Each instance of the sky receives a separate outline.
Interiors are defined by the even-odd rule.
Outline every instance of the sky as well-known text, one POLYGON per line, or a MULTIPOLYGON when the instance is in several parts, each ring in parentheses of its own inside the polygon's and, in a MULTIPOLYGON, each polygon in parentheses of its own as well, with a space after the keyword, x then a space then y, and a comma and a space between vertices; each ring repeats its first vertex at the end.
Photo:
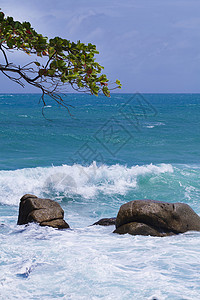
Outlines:
MULTIPOLYGON (((49 37, 59 36, 74 41, 80 40, 85 43, 91 42, 96 45, 100 53, 95 59, 104 66, 104 72, 111 81, 120 80, 123 86, 121 92, 128 93, 138 92, 143 93, 200 93, 200 0, 100 0, 59 0, 55 1, 49 0, 1 0, 0 7, 5 14, 19 21, 29 21, 37 32, 49 37)), ((0 93, 29 92, 38 92, 30 87, 23 89, 0 74, 0 93)), ((16 63, 21 63, 25 58, 18 54, 11 53, 8 57, 16 63)))

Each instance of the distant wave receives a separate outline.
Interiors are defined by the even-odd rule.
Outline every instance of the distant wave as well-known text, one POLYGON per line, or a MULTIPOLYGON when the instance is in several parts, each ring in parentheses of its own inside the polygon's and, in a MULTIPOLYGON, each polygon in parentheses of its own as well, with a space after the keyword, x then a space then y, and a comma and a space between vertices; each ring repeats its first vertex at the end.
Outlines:
POLYGON ((161 122, 148 122, 144 125, 142 126, 148 128, 153 128, 157 126, 165 126, 165 123, 161 122))
POLYGON ((29 116, 27 115, 19 115, 17 116, 27 118, 29 116))
POLYGON ((69 197, 71 195, 79 195, 85 198, 91 198, 95 196, 100 192, 109 195, 119 194, 124 195, 132 188, 136 188, 137 184, 138 176, 155 175, 168 172, 173 173, 173 167, 169 164, 164 164, 156 165, 150 164, 148 165, 128 167, 116 164, 111 166, 104 165, 98 166, 94 163, 87 167, 76 164, 72 166, 66 165, 61 166, 44 168, 40 167, 34 168, 29 168, 12 171, 0 171, 0 204, 18 205, 20 198, 27 193, 34 194, 41 197, 44 195, 52 194, 61 194, 65 197, 69 197))

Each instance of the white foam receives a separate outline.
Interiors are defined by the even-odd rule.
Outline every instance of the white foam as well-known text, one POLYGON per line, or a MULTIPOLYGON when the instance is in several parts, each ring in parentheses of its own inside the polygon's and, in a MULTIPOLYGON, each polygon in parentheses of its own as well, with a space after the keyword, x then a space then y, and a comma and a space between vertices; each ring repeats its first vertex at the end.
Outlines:
POLYGON ((12 171, 0 171, 0 203, 14 205, 18 205, 20 198, 27 193, 34 194, 41 197, 45 194, 51 194, 52 192, 56 195, 66 197, 72 195, 79 195, 85 198, 91 198, 95 196, 99 193, 110 194, 119 194, 123 195, 132 188, 136 188, 138 176, 144 176, 151 173, 153 175, 168 172, 173 172, 173 168, 170 164, 148 165, 128 167, 120 165, 115 165, 109 166, 105 165, 97 166, 94 161, 90 166, 86 167, 76 164, 72 166, 67 165, 45 168, 29 168, 12 171))
POLYGON ((144 127, 149 128, 154 128, 156 126, 165 126, 165 123, 161 122, 147 122, 144 126, 144 127))
POLYGON ((0 276, 0 291, 1 299, 69 299, 73 300, 88 299, 104 299, 108 300, 135 299, 157 300, 178 299, 199 299, 199 276, 200 262, 198 258, 200 250, 200 234, 195 232, 164 238, 145 236, 117 235, 111 233, 114 228, 95 226, 90 226, 81 230, 59 231, 49 228, 40 227, 35 224, 32 224, 19 234, 4 234, 1 240, 1 256, 2 260, 0 276))
POLYGON ((19 117, 22 117, 27 118, 29 116, 27 115, 19 115, 19 117))

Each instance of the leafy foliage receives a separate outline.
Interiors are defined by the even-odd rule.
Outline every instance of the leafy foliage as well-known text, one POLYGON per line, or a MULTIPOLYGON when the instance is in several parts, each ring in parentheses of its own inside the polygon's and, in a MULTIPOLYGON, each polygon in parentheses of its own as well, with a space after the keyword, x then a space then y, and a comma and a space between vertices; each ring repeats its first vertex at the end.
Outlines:
MULTIPOLYGON (((42 91, 42 99, 45 106, 44 94, 46 94, 52 97, 58 103, 65 106, 62 98, 59 94, 66 85, 71 85, 74 90, 88 92, 97 96, 102 91, 104 95, 109 97, 111 88, 108 87, 108 80, 105 74, 101 74, 103 67, 95 61, 95 56, 98 52, 95 45, 89 43, 87 45, 79 41, 75 43, 68 40, 57 37, 50 39, 39 34, 32 28, 30 22, 24 22, 14 21, 12 17, 5 17, 4 13, 0 10, 0 49, 4 57, 5 63, 0 65, 0 70, 10 79, 24 87, 24 81, 38 88, 42 91), (30 55, 32 60, 27 64, 23 66, 18 66, 9 62, 7 52, 18 50, 30 55), (43 63, 39 62, 39 57, 43 58, 43 63)), ((117 79, 112 89, 121 88, 121 83, 117 79)))

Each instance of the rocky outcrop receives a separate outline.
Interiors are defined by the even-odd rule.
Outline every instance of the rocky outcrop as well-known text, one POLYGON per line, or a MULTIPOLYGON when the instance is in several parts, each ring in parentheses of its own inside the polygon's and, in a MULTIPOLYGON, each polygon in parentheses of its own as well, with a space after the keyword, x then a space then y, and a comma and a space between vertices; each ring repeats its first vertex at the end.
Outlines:
POLYGON ((162 236, 166 236, 181 233, 188 231, 200 231, 200 218, 192 209, 189 205, 182 203, 168 203, 159 201, 151 200, 136 200, 127 203, 121 206, 116 219, 116 228, 115 233, 123 234, 128 233, 134 235, 143 235, 162 236))
POLYGON ((69 228, 69 225, 63 220, 64 216, 64 212, 60 205, 56 202, 52 200, 48 199, 43 199, 39 198, 34 195, 26 194, 21 199, 19 208, 18 225, 26 224, 30 222, 35 222, 42 226, 50 226, 50 227, 62 229, 63 228, 69 228))
POLYGON ((93 224, 93 225, 97 225, 106 226, 115 225, 116 219, 117 218, 104 218, 102 219, 101 219, 93 224))
MULTIPOLYGON (((94 225, 99 225, 104 226, 115 225, 116 227, 114 233, 123 234, 128 233, 132 235, 148 235, 161 237, 168 236, 189 231, 200 231, 200 218, 189 205, 182 203, 170 203, 152 200, 136 200, 126 203, 121 206, 117 216, 117 218, 104 218, 93 224, 94 225)), ((27 194, 22 197, 20 201, 18 221, 18 225, 26 224, 30 222, 35 222, 42 226, 48 226, 61 229, 70 227, 64 220, 64 211, 58 203, 52 200, 39 198, 34 195, 27 194)))

